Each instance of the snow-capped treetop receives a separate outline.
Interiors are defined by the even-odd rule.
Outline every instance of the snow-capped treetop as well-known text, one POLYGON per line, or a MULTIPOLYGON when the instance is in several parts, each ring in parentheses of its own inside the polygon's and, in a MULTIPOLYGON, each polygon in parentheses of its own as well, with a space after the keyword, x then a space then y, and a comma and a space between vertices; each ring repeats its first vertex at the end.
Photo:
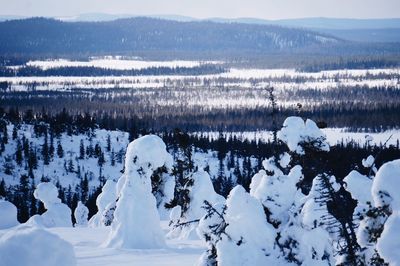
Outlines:
POLYGON ((173 162, 172 156, 167 152, 165 144, 161 138, 155 135, 146 135, 131 142, 128 146, 126 154, 125 167, 125 172, 129 175, 131 171, 136 171, 138 167, 144 166, 153 170, 163 166, 171 169, 173 162))
POLYGON ((284 142, 288 147, 290 151, 300 154, 304 154, 303 148, 301 147, 301 143, 312 143, 314 147, 320 150, 325 151, 329 151, 329 145, 326 141, 326 137, 324 133, 320 130, 314 121, 307 119, 305 123, 302 118, 293 116, 289 117, 284 121, 282 129, 278 133, 278 138, 284 142))
POLYGON ((374 202, 377 207, 389 205, 393 211, 400 211, 400 194, 398 190, 400 183, 400 159, 389 162, 380 167, 373 181, 372 188, 371 190, 374 202))
MULTIPOLYGON (((34 192, 34 197, 42 201, 47 211, 41 215, 43 225, 47 227, 68 227, 72 226, 71 215, 71 209, 65 204, 61 203, 61 201, 58 197, 58 191, 56 187, 52 183, 48 182, 43 182, 38 185, 34 192)), ((37 218, 32 218, 38 221, 37 218)))
POLYGON ((369 155, 367 158, 363 159, 362 160, 362 165, 367 168, 371 167, 374 163, 375 159, 372 155, 369 155))
POLYGON ((34 192, 34 197, 39 200, 43 202, 46 208, 51 204, 56 203, 60 203, 61 201, 58 197, 58 192, 57 187, 53 184, 49 182, 43 182, 39 184, 38 184, 34 192))
POLYGON ((301 179, 303 177, 301 166, 297 165, 291 169, 288 175, 284 175, 281 171, 279 175, 264 175, 256 188, 252 181, 251 195, 260 200, 260 201, 270 212, 270 218, 277 223, 287 222, 288 216, 288 211, 297 199, 296 193, 301 193, 298 189, 296 185, 301 179))
POLYGON ((193 181, 193 186, 187 188, 190 190, 189 197, 190 195, 190 206, 188 210, 187 215, 194 219, 198 219, 202 217, 205 213, 204 207, 204 201, 206 200, 212 204, 216 204, 216 203, 225 201, 224 197, 223 197, 215 192, 211 179, 208 173, 204 170, 200 170, 192 174, 191 178, 193 181))
POLYGON ((74 212, 74 216, 76 221, 76 226, 86 226, 88 222, 88 217, 89 211, 87 207, 80 201, 79 201, 77 206, 74 212))
POLYGON ((262 164, 265 170, 269 172, 273 173, 273 175, 278 176, 282 176, 283 174, 283 173, 276 165, 273 157, 270 157, 270 158, 263 160, 262 164))
POLYGON ((352 197, 358 201, 358 206, 360 206, 360 204, 367 204, 367 202, 371 202, 372 201, 371 192, 372 180, 366 176, 361 174, 357 171, 353 170, 343 179, 346 185, 346 190, 348 190, 352 195, 352 197))
POLYGON ((18 225, 19 223, 17 220, 17 209, 15 205, 10 202, 0 199, 0 230, 12 227, 18 225))
POLYGON ((281 153, 279 163, 282 168, 284 168, 288 167, 289 164, 291 160, 291 156, 286 152, 282 154, 281 153))
POLYGON ((171 213, 171 220, 173 227, 171 231, 169 232, 168 237, 172 238, 189 239, 196 239, 199 237, 196 233, 197 223, 191 222, 200 219, 207 213, 204 207, 205 201, 206 201, 213 205, 218 203, 222 203, 226 202, 224 197, 216 193, 210 177, 208 173, 202 169, 190 175, 188 183, 185 188, 188 192, 188 201, 186 206, 181 206, 184 208, 179 208, 175 207, 171 213), (185 226, 175 226, 187 222, 191 223, 185 226), (178 217, 177 212, 181 210, 178 217))
POLYGON ((110 202, 116 201, 117 197, 116 190, 116 182, 110 179, 111 180, 107 180, 102 189, 102 191, 99 195, 96 200, 96 204, 99 211, 101 213, 110 202))

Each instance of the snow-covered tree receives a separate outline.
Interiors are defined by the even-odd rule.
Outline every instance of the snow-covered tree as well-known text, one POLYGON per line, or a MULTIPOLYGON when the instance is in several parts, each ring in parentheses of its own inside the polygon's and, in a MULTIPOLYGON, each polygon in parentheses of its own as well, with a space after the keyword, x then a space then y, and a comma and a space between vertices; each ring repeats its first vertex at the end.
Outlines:
POLYGON ((111 180, 107 180, 102 189, 102 191, 99 195, 96 200, 96 204, 98 211, 95 215, 92 216, 88 223, 90 227, 100 227, 111 224, 111 222, 106 219, 103 218, 103 214, 108 211, 107 206, 108 208, 109 204, 115 204, 115 203, 117 199, 116 182, 110 179, 111 180))
POLYGON ((65 204, 63 204, 58 196, 58 191, 56 186, 49 182, 41 182, 37 187, 34 192, 34 197, 42 202, 47 211, 40 216, 36 215, 30 218, 27 223, 37 222, 40 221, 44 226, 49 227, 72 227, 71 213, 71 209, 65 204))
POLYGON ((186 192, 183 199, 182 198, 183 205, 178 205, 172 209, 170 219, 171 230, 167 236, 174 238, 177 237, 183 239, 189 239, 198 238, 196 231, 199 220, 205 215, 204 202, 206 201, 211 204, 215 204, 219 202, 223 202, 226 200, 221 196, 216 193, 208 173, 203 170, 199 170, 188 177, 188 181, 184 188, 186 192))
POLYGON ((365 256, 365 261, 372 265, 383 265, 388 262, 391 265, 397 265, 400 260, 400 242, 397 236, 400 225, 400 198, 397 190, 400 180, 399 176, 400 170, 400 159, 383 164, 377 172, 372 182, 371 195, 372 193, 372 203, 365 215, 365 218, 361 220, 357 235, 357 240, 364 250, 362 254, 365 256))
POLYGON ((74 215, 76 223, 75 226, 80 226, 78 227, 87 226, 88 222, 88 217, 89 211, 87 207, 80 201, 79 201, 77 206, 74 212, 74 215))
POLYGON ((148 135, 135 140, 128 145, 125 162, 125 171, 123 177, 124 181, 119 192, 119 197, 114 214, 114 218, 109 236, 105 243, 105 246, 123 248, 159 248, 165 246, 164 236, 160 224, 160 219, 155 198, 152 191, 151 177, 156 169, 164 166, 169 168, 172 163, 172 157, 166 150, 166 146, 162 140, 157 136, 153 135, 148 135))
POLYGON ((200 221, 198 232, 208 243, 209 248, 201 258, 199 264, 202 265, 214 265, 216 264, 220 266, 227 265, 231 266, 236 265, 276 265, 278 260, 274 253, 273 247, 276 236, 275 230, 271 224, 267 223, 264 211, 260 202, 249 194, 240 186, 236 186, 230 193, 226 202, 226 209, 222 207, 209 207, 208 212, 200 221))

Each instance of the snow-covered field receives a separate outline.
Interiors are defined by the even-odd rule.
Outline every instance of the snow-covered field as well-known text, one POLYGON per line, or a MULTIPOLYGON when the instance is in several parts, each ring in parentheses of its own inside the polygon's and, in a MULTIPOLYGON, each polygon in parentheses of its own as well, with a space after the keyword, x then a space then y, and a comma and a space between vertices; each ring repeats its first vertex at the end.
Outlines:
MULTIPOLYGON (((102 243, 106 240, 110 230, 110 227, 103 228, 52 228, 49 230, 72 244, 74 248, 78 266, 107 266, 111 265, 128 266, 135 265, 168 266, 184 266, 195 265, 206 248, 204 243, 200 240, 189 240, 167 239, 168 248, 151 250, 149 249, 137 249, 135 250, 107 248, 101 247, 102 243)), ((165 234, 168 229, 168 222, 163 220, 161 224, 165 234)))
MULTIPOLYGON (((358 144, 363 145, 367 143, 367 142, 371 145, 380 145, 386 143, 386 145, 396 145, 400 140, 400 130, 389 130, 377 133, 355 132, 349 132, 349 130, 345 128, 326 128, 321 130, 326 134, 327 141, 331 145, 335 145, 342 142, 345 143, 354 142, 358 144)), ((266 142, 272 140, 272 131, 247 131, 245 132, 222 132, 226 138, 231 137, 235 137, 240 140, 257 141, 261 141, 266 142)), ((197 135, 201 135, 206 136, 210 139, 215 140, 219 138, 219 132, 213 131, 215 132, 196 132, 192 134, 197 135)))
MULTIPOLYGON (((48 69, 62 67, 95 67, 99 68, 120 70, 137 69, 142 69, 154 67, 170 67, 168 68, 183 67, 190 68, 198 66, 202 64, 216 64, 220 62, 214 61, 186 61, 182 60, 166 61, 146 61, 134 59, 123 59, 116 57, 117 58, 109 57, 105 58, 93 58, 88 61, 74 61, 63 59, 54 60, 34 61, 30 61, 26 63, 27 66, 38 67, 45 70, 48 69)), ((21 66, 12 66, 12 68, 17 68, 21 66)))
MULTIPOLYGON (((185 76, 172 75, 146 76, 127 76, 117 77, 113 76, 93 77, 64 77, 60 76, 40 77, 0 77, 0 82, 10 82, 12 91, 28 91, 27 85, 35 84, 35 90, 61 90, 77 88, 87 88, 91 89, 104 88, 155 88, 169 86, 178 86, 183 83, 192 87, 213 86, 221 88, 239 87, 244 88, 253 88, 257 83, 257 86, 273 86, 278 89, 290 90, 305 89, 326 89, 340 87, 355 86, 394 88, 400 89, 400 68, 363 70, 341 70, 323 71, 314 73, 300 72, 293 69, 238 69, 232 68, 227 73, 205 75, 185 76)), ((193 67, 205 63, 219 63, 216 62, 176 61, 158 62, 111 59, 97 59, 92 61, 82 62, 59 60, 61 61, 33 61, 27 64, 45 68, 43 69, 62 66, 94 66, 118 69, 140 69, 155 66, 164 66, 173 67, 180 66, 193 67)))

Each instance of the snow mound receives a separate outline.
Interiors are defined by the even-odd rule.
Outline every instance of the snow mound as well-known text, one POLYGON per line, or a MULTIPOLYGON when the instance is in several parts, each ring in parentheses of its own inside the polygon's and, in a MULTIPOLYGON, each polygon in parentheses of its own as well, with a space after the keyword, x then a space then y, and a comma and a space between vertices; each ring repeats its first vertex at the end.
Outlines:
POLYGON ((397 266, 400 265, 400 240, 399 236, 400 228, 400 212, 396 212, 391 215, 386 222, 384 226, 384 229, 377 243, 377 250, 379 254, 383 257, 386 262, 393 266, 397 266))
POLYGON ((288 147, 290 151, 300 154, 304 154, 304 150, 301 146, 301 143, 312 143, 314 147, 322 151, 329 151, 329 144, 327 143, 325 134, 320 130, 314 121, 307 119, 305 123, 302 118, 293 116, 289 117, 284 121, 282 129, 278 133, 278 138, 284 142, 288 147))
MULTIPOLYGON (((61 203, 61 201, 58 197, 58 190, 53 184, 48 182, 45 182, 38 185, 34 192, 34 197, 42 201, 47 211, 41 215, 42 219, 35 218, 39 224, 42 224, 47 227, 72 227, 71 214, 71 209, 65 204, 61 203)), ((27 222, 34 224, 32 220, 27 222)))
POLYGON ((0 264, 2 265, 41 266, 72 266, 76 265, 76 260, 73 248, 71 244, 57 236, 43 229, 31 227, 23 226, 8 232, 0 238, 0 264))
POLYGON ((375 205, 379 207, 386 205, 390 205, 391 209, 399 211, 400 209, 400 194, 398 190, 400 183, 400 159, 386 163, 380 167, 374 179, 371 190, 373 198, 375 205))
POLYGON ((156 169, 164 166, 169 168, 172 164, 172 156, 167 152, 165 143, 158 136, 152 135, 148 135, 135 140, 128 145, 125 162, 125 174, 120 178, 124 178, 124 182, 120 192, 119 197, 114 214, 114 218, 109 236, 104 245, 108 247, 138 249, 148 249, 161 248, 165 247, 165 243, 164 234, 160 225, 160 217, 157 209, 156 200, 152 192, 151 176, 156 169))
POLYGON ((0 229, 5 229, 18 225, 19 223, 17 219, 17 209, 12 203, 0 199, 0 229))

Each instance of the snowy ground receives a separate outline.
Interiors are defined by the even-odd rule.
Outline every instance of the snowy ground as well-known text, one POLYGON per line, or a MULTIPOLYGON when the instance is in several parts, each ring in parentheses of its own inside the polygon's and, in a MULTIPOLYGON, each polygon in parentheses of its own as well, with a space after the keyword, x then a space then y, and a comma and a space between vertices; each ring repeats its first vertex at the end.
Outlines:
MULTIPOLYGON (((127 265, 150 265, 154 266, 161 265, 165 266, 168 265, 174 266, 185 265, 195 265, 201 254, 206 249, 201 240, 167 240, 168 248, 164 249, 148 250, 134 250, 105 248, 101 247, 109 232, 110 227, 102 228, 89 228, 85 227, 79 228, 63 228, 51 228, 49 230, 72 244, 74 248, 78 266, 102 266, 117 265, 122 266, 127 265)), ((163 221, 162 226, 165 232, 167 231, 167 221, 163 221)), ((7 232, 7 230, 0 230, 0 237, 7 232)))

